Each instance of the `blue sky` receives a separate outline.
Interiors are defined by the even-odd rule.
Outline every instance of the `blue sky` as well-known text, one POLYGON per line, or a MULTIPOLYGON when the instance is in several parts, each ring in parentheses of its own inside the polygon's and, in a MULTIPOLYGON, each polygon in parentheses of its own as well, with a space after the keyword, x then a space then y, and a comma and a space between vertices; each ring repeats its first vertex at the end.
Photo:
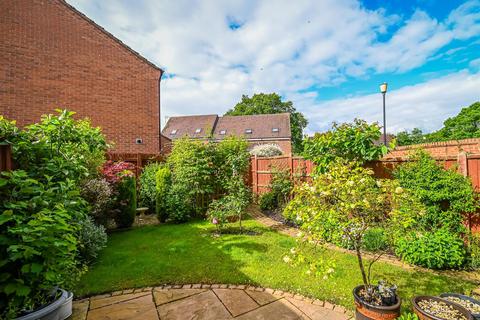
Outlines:
POLYGON ((239 0, 221 1, 205 0, 201 1, 113 0, 67 0, 75 7, 167 72, 162 82, 162 116, 215 113, 222 114, 240 100, 242 94, 252 95, 257 92, 276 92, 292 102, 309 120, 308 133, 327 129, 333 121, 350 121, 357 117, 372 121, 382 121, 381 96, 377 85, 385 81, 389 83, 387 98, 387 130, 392 132, 419 127, 429 132, 440 127, 446 118, 455 115, 463 107, 480 100, 480 0, 458 1, 449 0, 387 1, 325 0, 297 1, 267 0, 261 1, 239 0))

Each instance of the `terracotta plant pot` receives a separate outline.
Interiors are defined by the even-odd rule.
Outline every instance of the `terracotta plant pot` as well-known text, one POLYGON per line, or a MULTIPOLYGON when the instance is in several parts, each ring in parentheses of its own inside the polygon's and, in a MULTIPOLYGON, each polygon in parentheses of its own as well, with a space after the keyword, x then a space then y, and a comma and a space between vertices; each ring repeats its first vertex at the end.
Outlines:
POLYGON ((445 320, 444 318, 440 318, 427 312, 420 308, 418 302, 425 300, 432 300, 442 302, 456 309, 469 320, 475 320, 472 314, 467 310, 461 306, 457 304, 441 298, 432 296, 417 296, 412 299, 412 305, 414 313, 418 316, 420 320, 445 320))
POLYGON ((399 318, 400 314, 401 300, 397 295, 396 300, 397 302, 391 306, 375 306, 367 303, 362 300, 359 294, 360 290, 365 286, 361 285, 356 287, 353 291, 354 299, 356 307, 356 316, 355 314, 357 320, 387 320, 399 318))

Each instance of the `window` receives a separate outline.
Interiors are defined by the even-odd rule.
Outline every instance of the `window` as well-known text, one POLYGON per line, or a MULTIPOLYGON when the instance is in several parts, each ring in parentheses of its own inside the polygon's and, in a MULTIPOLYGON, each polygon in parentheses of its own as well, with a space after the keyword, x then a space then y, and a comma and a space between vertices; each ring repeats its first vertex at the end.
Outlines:
POLYGON ((171 135, 175 135, 177 133, 177 129, 175 129, 171 131, 171 135))
POLYGON ((278 133, 279 132, 279 128, 272 128, 272 132, 274 133, 278 133))
POLYGON ((219 134, 221 135, 225 135, 226 134, 226 130, 220 130, 219 134))
POLYGON ((201 128, 197 128, 195 131, 196 134, 199 134, 201 132, 201 128))
POLYGON ((252 132, 252 129, 245 129, 245 133, 248 134, 252 134, 253 130, 252 132))

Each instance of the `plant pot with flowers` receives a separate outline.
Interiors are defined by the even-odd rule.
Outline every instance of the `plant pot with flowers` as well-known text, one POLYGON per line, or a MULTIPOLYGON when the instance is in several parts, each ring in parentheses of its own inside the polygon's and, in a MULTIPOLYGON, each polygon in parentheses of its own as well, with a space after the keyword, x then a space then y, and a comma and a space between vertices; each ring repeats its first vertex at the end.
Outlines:
POLYGON ((380 258, 384 252, 380 251, 370 256, 368 260, 363 258, 364 236, 370 228, 387 228, 391 225, 395 225, 395 220, 401 220, 410 209, 414 209, 417 202, 393 181, 383 181, 375 179, 371 170, 354 163, 339 161, 329 166, 329 170, 316 176, 312 183, 297 187, 294 191, 295 197, 286 208, 284 214, 299 223, 302 231, 299 235, 300 245, 296 248, 292 248, 290 254, 283 259, 288 262, 307 264, 307 273, 323 274, 325 278, 334 272, 333 262, 319 260, 307 252, 315 245, 322 245, 336 238, 347 239, 353 248, 358 261, 359 272, 363 283, 353 289, 357 319, 396 319, 400 314, 401 301, 396 292, 396 286, 382 281, 374 285, 371 280, 371 272, 372 264, 380 258))

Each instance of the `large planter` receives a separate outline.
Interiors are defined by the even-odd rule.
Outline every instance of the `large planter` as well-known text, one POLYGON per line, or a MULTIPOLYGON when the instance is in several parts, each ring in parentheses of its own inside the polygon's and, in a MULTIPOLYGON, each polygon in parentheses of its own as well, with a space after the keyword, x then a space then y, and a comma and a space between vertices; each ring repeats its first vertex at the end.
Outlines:
MULTIPOLYGON (((477 300, 471 297, 460 294, 452 293, 444 293, 439 296, 442 298, 453 297, 461 299, 473 304, 480 306, 480 301, 477 300)), ((472 314, 473 316, 476 320, 480 320, 480 312, 475 312, 471 310, 469 310, 472 314)), ((462 306, 468 310, 468 309, 469 308, 462 305, 462 306)))
POLYGON ((461 306, 457 304, 441 298, 432 296, 417 296, 412 299, 412 304, 413 310, 420 320, 445 320, 445 318, 441 318, 437 316, 431 314, 424 310, 419 306, 419 302, 423 300, 432 300, 444 303, 448 305, 457 310, 468 320, 474 320, 473 315, 467 310, 461 306))
POLYGON ((60 297, 56 300, 50 304, 30 313, 15 319, 18 320, 64 320, 68 318, 72 313, 72 304, 73 294, 62 289, 58 289, 61 293, 60 297))
POLYGON ((362 300, 359 294, 360 290, 365 286, 361 285, 356 287, 353 291, 354 299, 356 307, 356 312, 355 316, 357 320, 386 320, 395 319, 400 316, 401 299, 397 295, 396 300, 397 302, 391 306, 378 306, 372 305, 367 303, 362 300))

